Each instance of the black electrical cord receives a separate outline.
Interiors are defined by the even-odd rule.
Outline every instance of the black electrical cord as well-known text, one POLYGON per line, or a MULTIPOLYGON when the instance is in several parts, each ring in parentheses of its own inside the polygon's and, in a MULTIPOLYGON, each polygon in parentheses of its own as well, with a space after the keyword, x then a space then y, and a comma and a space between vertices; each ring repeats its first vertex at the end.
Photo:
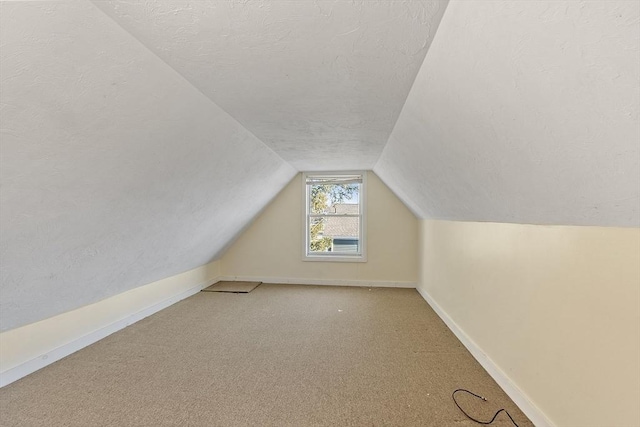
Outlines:
POLYGON ((511 415, 503 408, 496 412, 491 420, 487 422, 485 421, 481 421, 472 417, 466 412, 462 408, 457 401, 455 395, 459 392, 465 392, 469 394, 486 402, 487 399, 468 390, 464 389, 456 389, 452 394, 452 398, 455 404, 466 417, 479 424, 488 425, 493 423, 498 415, 503 411, 509 418, 516 427, 519 427, 511 415))

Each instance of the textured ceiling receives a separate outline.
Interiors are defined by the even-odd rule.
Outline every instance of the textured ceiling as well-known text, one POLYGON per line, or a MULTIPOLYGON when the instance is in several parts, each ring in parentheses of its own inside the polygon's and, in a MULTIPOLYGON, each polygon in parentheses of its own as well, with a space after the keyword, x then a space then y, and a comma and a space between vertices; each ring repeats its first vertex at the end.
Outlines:
POLYGON ((212 100, 299 170, 371 169, 385 145, 446 7, 446 0, 430 1, 319 0, 207 1, 162 0, 157 1, 98 0, 94 3, 212 100))
POLYGON ((477 221, 638 226, 640 222, 639 83, 640 3, 620 0, 582 1, 441 1, 239 1, 90 2, 72 0, 53 2, 0 2, 0 238, 0 329, 5 330, 51 316, 195 267, 217 257, 299 169, 314 170, 372 168, 421 217, 477 221))
POLYGON ((0 91, 1 95, 0 218, 0 329, 12 329, 205 264, 215 258, 296 173, 293 168, 89 2, 70 1, 66 2, 0 2, 0 91))
POLYGON ((577 225, 640 226, 640 1, 460 1, 452 0, 382 156, 373 170, 421 217, 456 220, 577 225))

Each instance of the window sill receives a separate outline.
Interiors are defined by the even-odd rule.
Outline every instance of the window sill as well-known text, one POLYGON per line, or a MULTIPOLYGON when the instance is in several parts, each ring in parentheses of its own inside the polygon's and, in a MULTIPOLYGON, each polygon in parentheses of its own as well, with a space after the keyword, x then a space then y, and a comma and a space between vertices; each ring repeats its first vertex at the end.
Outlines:
POLYGON ((306 262, 343 262, 360 263, 367 262, 366 256, 362 255, 353 256, 345 255, 304 255, 302 260, 306 262))

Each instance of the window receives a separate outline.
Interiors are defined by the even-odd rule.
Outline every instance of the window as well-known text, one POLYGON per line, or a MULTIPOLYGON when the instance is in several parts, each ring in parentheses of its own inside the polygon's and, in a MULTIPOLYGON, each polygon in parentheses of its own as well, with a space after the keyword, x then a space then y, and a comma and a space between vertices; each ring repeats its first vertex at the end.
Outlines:
POLYGON ((366 174, 362 172, 339 172, 335 173, 303 173, 305 213, 304 254, 303 259, 309 261, 339 261, 366 262, 365 227, 365 190, 366 174))

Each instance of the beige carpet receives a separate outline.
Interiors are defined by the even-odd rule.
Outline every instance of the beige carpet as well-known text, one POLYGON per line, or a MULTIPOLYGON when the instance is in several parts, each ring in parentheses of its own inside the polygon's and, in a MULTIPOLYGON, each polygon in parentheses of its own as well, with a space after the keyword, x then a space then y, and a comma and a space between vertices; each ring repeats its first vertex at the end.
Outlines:
MULTIPOLYGON (((498 408, 506 407, 521 427, 532 425, 450 332, 415 290, 282 285, 263 284, 249 294, 199 293, 54 364, 0 390, 0 426, 430 426, 479 426, 463 416, 449 397, 454 389, 463 387, 489 398, 488 404, 460 397, 460 403, 477 416, 488 420, 498 408)), ((501 413, 494 426, 512 426, 507 417, 501 413)))
POLYGON ((232 281, 221 281, 210 286, 202 290, 204 292, 220 292, 243 293, 248 293, 250 292, 262 283, 262 282, 232 281))

